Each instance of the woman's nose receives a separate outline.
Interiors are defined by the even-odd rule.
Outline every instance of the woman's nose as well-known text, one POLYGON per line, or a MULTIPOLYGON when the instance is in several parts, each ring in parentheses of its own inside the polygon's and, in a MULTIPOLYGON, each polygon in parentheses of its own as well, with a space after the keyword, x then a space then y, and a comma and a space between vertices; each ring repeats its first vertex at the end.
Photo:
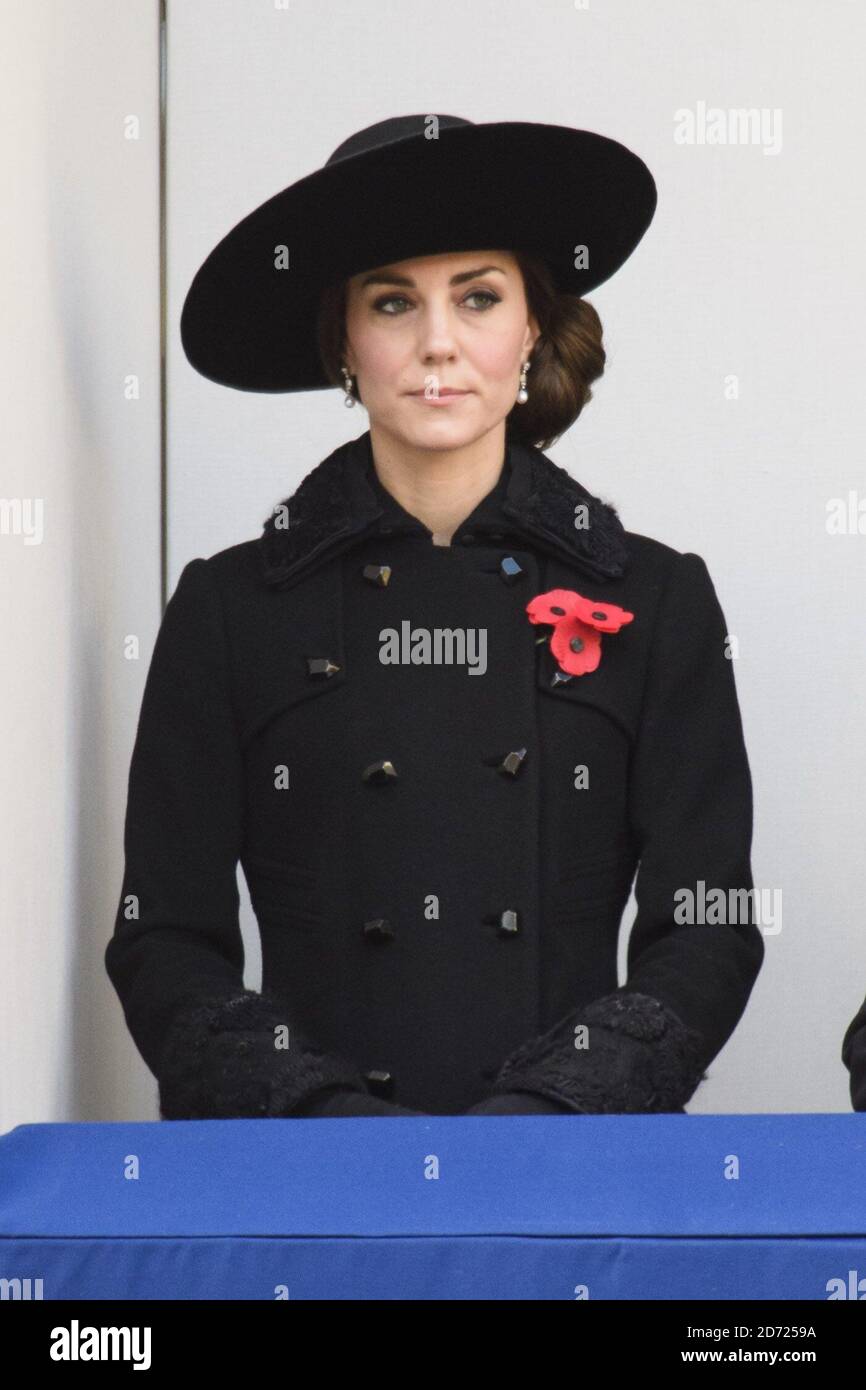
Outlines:
POLYGON ((456 346, 455 327, 453 320, 453 309, 449 306, 428 306, 419 318, 418 334, 419 338, 418 347, 425 360, 434 360, 450 355, 456 346))

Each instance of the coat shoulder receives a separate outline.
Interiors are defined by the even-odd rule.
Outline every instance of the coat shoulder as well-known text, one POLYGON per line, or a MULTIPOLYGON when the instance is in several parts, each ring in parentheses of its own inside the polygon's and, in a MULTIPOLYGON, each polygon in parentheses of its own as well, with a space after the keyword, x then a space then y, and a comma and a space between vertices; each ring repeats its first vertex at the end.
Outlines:
POLYGON ((611 592, 610 597, 628 608, 640 609, 646 620, 644 630, 651 634, 651 660, 667 660, 654 638, 664 634, 672 644, 681 647, 711 631, 717 638, 726 626, 725 616, 715 581, 703 556, 695 550, 681 550, 656 538, 627 530, 624 539, 628 560, 625 575, 618 586, 618 593, 611 592))
POLYGON ((220 629, 233 640, 245 628, 257 628, 264 615, 263 598, 267 591, 262 575, 261 552, 257 539, 237 543, 208 555, 191 557, 183 567, 169 601, 165 622, 169 610, 177 615, 175 622, 181 619, 189 641, 198 636, 202 642, 209 642, 220 629))
POLYGON ((683 567, 687 554, 701 566, 703 561, 692 552, 685 552, 653 537, 626 529, 623 539, 627 558, 623 585, 630 597, 650 599, 654 606, 672 583, 685 573, 683 567))
POLYGON ((670 545, 655 538, 635 531, 625 530, 624 541, 628 554, 630 571, 636 575, 666 575, 675 567, 685 553, 670 545))
POLYGON ((647 588, 660 593, 670 587, 679 594, 692 591, 697 604, 717 601, 715 583, 706 561, 701 553, 692 549, 682 550, 652 537, 637 532, 625 531, 624 537, 628 558, 627 572, 629 583, 640 589, 647 588))
POLYGON ((260 538, 254 538, 236 543, 203 558, 214 576, 218 581, 261 582, 260 538))
POLYGON ((261 598, 267 587, 263 578, 260 540, 256 538, 233 544, 202 558, 211 585, 219 595, 225 610, 246 610, 261 602, 261 598))

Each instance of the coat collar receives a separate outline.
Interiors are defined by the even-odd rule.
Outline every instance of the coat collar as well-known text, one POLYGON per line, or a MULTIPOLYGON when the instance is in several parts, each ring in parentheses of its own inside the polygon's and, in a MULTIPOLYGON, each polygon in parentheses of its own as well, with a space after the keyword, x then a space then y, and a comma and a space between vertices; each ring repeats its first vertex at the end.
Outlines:
MULTIPOLYGON (((295 490, 265 521, 259 544, 265 582, 275 588, 289 588, 311 568, 383 528, 429 533, 420 521, 408 514, 380 483, 374 469, 370 431, 338 447, 307 474, 295 490)), ((492 490, 465 521, 466 528, 505 533, 529 540, 533 545, 586 571, 594 580, 621 578, 628 564, 625 531, 614 507, 594 496, 537 448, 508 439, 502 475, 492 490), (586 505, 586 525, 575 527, 575 507, 586 505)))

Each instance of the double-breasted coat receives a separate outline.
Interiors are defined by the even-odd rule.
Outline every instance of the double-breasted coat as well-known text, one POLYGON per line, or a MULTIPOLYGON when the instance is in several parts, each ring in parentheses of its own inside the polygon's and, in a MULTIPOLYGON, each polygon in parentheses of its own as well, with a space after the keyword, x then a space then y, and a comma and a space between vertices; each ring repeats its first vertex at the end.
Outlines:
POLYGON ((703 558, 624 529, 617 514, 539 450, 508 439, 500 480, 443 546, 386 491, 374 469, 369 430, 319 462, 255 538, 186 564, 165 612, 151 659, 129 774, 123 884, 106 963, 140 1053, 159 1080, 162 1115, 301 1114, 317 1097, 352 1092, 416 1111, 459 1114, 497 1094, 546 1096, 552 1110, 680 1110, 741 1018, 763 957, 763 939, 750 911, 752 788, 723 613, 703 558), (568 678, 525 608, 530 599, 553 589, 576 590, 596 605, 617 604, 635 616, 616 633, 604 633, 598 669, 568 678), (244 990, 237 870, 241 862, 261 934, 262 993, 244 990), (617 977, 618 933, 633 880, 637 905, 622 986, 617 977))

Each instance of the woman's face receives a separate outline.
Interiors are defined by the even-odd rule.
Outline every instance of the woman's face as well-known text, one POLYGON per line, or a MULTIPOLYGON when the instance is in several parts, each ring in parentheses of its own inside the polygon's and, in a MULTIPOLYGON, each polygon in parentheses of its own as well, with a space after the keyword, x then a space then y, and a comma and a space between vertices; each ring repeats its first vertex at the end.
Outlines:
POLYGON ((358 391, 373 426, 416 448, 444 450, 467 446, 504 420, 516 402, 521 366, 528 358, 538 334, 537 322, 529 315, 522 276, 516 258, 506 251, 486 251, 435 254, 403 261, 351 277, 347 286, 345 366, 357 380, 358 391))

